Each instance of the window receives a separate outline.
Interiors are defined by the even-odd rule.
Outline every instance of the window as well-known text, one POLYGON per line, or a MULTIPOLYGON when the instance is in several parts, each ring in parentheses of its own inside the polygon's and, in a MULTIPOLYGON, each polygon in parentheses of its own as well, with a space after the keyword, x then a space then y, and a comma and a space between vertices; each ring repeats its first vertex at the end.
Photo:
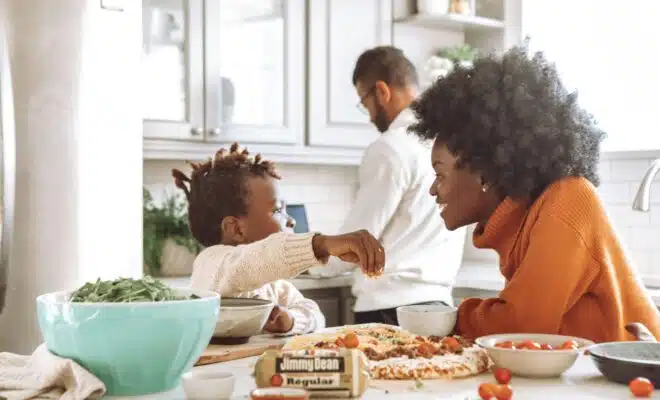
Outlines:
POLYGON ((522 10, 523 36, 529 36, 531 50, 542 50, 550 61, 555 63, 568 89, 577 89, 580 104, 595 117, 601 128, 609 134, 602 148, 607 151, 639 150, 660 149, 660 114, 658 110, 660 91, 660 73, 656 60, 660 61, 660 35, 657 18, 660 13, 660 0, 630 0, 622 2, 604 2, 600 0, 583 0, 561 3, 543 0, 524 0, 522 10))

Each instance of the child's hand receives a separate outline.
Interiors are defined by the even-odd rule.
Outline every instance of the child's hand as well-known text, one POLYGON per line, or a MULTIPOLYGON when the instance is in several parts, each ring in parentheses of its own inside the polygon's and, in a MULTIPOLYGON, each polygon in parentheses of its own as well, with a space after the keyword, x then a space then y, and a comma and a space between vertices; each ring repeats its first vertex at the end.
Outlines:
POLYGON ((315 254, 319 259, 324 259, 331 255, 340 258, 341 260, 359 265, 363 273, 369 276, 377 276, 382 274, 385 263, 385 254, 383 248, 375 237, 365 230, 358 231, 345 234, 328 236, 324 235, 316 235, 313 240, 312 243, 315 254))
POLYGON ((275 306, 272 311, 264 328, 264 331, 272 333, 286 333, 290 331, 293 327, 293 318, 289 312, 289 311, 276 305, 275 306))

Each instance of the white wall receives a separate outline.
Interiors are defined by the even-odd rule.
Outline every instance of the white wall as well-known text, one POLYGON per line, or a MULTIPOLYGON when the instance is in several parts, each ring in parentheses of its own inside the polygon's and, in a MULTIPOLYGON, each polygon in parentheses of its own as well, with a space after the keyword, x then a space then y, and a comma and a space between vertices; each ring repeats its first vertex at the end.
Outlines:
POLYGON ((35 298, 42 293, 72 288, 90 279, 140 275, 142 269, 141 232, 141 196, 142 144, 139 98, 134 92, 137 86, 135 74, 140 64, 141 11, 140 2, 125 2, 127 9, 122 13, 101 11, 99 0, 10 0, 1 2, 0 15, 7 15, 14 84, 17 145, 17 178, 14 243, 8 275, 9 281, 6 309, 0 318, 0 351, 29 353, 41 342, 35 310, 35 298))

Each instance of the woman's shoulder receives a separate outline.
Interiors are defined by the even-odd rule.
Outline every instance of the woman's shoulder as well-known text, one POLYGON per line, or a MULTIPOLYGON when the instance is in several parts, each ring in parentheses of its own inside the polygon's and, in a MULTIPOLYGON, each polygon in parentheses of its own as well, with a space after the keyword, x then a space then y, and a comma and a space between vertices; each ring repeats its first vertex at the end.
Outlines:
POLYGON ((600 203, 600 199, 595 186, 591 181, 583 177, 565 177, 549 185, 541 195, 538 200, 557 206, 584 205, 591 205, 595 203, 600 203))
POLYGON ((579 228, 584 225, 588 225, 593 224, 597 221, 607 221, 606 213, 595 186, 588 179, 581 177, 567 177, 559 180, 550 185, 546 189, 532 205, 532 211, 536 211, 541 216, 545 216, 562 219, 571 225, 575 228, 579 228))

